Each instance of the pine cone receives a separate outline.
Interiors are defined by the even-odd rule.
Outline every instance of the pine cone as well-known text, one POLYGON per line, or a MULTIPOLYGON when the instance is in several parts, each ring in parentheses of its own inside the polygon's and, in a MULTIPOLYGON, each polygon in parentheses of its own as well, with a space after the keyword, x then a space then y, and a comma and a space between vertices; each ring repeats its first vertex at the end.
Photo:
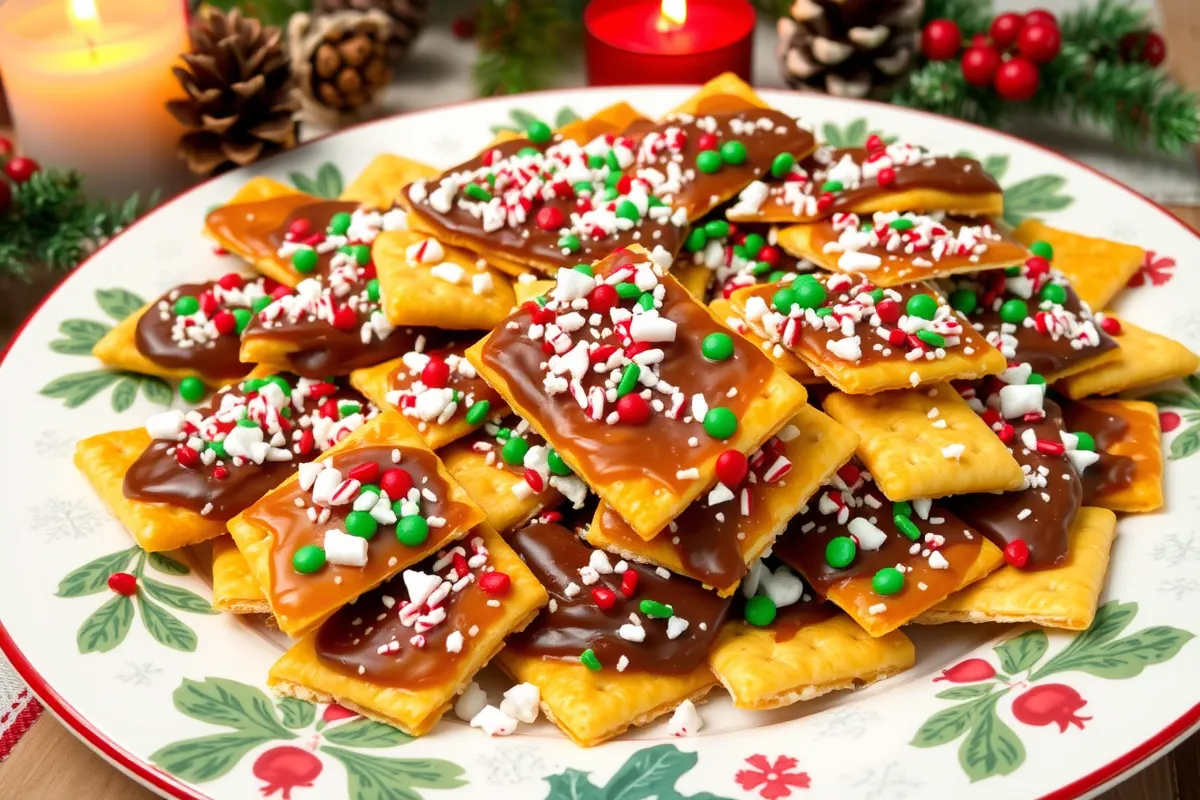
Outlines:
POLYGON ((178 151, 192 172, 202 176, 250 163, 264 156, 293 147, 296 142, 295 111, 298 105, 290 92, 291 73, 288 58, 281 45, 282 33, 278 28, 263 25, 258 20, 245 17, 236 9, 227 14, 214 9, 195 22, 190 29, 191 53, 181 54, 186 66, 172 69, 188 97, 168 101, 165 108, 188 130, 179 141, 178 151))
POLYGON ((812 88, 838 96, 862 97, 879 93, 899 81, 911 67, 919 48, 919 28, 925 0, 795 0, 788 15, 778 21, 779 44, 778 49, 784 79, 795 88, 812 88))
POLYGON ((303 119, 325 125, 336 125, 367 117, 373 111, 379 92, 392 80, 386 45, 393 27, 387 16, 378 10, 364 11, 343 11, 318 17, 298 13, 291 18, 288 31, 293 70, 303 119))
POLYGON ((392 24, 392 35, 388 42, 388 56, 393 65, 399 63, 407 54, 426 21, 430 0, 315 0, 313 11, 314 16, 321 16, 348 10, 365 12, 374 9, 381 11, 388 16, 392 24))

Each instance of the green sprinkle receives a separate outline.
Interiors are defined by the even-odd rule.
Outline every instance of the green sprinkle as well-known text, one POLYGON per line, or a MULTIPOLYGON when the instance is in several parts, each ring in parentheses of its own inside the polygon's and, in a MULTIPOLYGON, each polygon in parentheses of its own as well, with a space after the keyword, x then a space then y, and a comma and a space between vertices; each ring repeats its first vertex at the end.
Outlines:
POLYGON ((904 575, 893 567, 885 567, 876 572, 872 579, 872 586, 877 594, 887 596, 894 595, 900 592, 904 586, 904 575))
POLYGON ((252 311, 255 313, 259 313, 269 306, 273 301, 270 296, 263 296, 254 300, 252 304, 252 311))
POLYGON ((1095 441, 1091 434, 1085 431, 1078 431, 1074 433, 1078 440, 1076 445, 1076 449, 1094 452, 1096 448, 1095 441))
POLYGON ((197 297, 188 295, 183 295, 176 300, 174 308, 176 314, 180 316, 189 316, 199 311, 200 307, 199 301, 197 297))
POLYGON ((362 410, 361 404, 352 401, 350 402, 343 402, 338 404, 339 419, 358 413, 362 410))
POLYGON ((748 252, 744 245, 735 245, 733 248, 733 254, 739 258, 743 260, 749 260, 748 252))
POLYGON ((907 517, 911 517, 913 512, 911 504, 907 501, 901 501, 894 504, 893 509, 893 513, 907 517))
POLYGON ((820 318, 824 318, 829 316, 833 313, 833 309, 827 306, 823 306, 823 307, 816 309, 816 315, 820 318))
POLYGON ((638 364, 631 362, 625 367, 617 387, 617 396, 622 397, 634 391, 637 387, 641 370, 638 364))
POLYGON ((485 202, 491 200, 493 196, 489 190, 481 185, 476 183, 470 183, 464 189, 464 194, 472 199, 485 202))
POLYGON ((665 201, 654 195, 650 195, 647 199, 648 207, 661 207, 666 205, 665 201))
POLYGON ((826 302, 827 294, 825 286, 819 282, 815 281, 795 282, 791 288, 797 302, 802 309, 815 309, 820 307, 826 302))
POLYGON ((398 517, 396 518, 401 518, 403 509, 404 500, 400 499, 392 501, 392 509, 393 513, 398 517))
POLYGON ((396 526, 396 536, 401 543, 407 546, 413 547, 422 545, 428 537, 429 529, 427 521, 418 515, 411 515, 399 519, 396 526))
POLYGON ((669 607, 657 601, 646 599, 639 602, 639 609, 641 613, 653 619, 665 619, 673 616, 673 610, 669 607))
POLYGON ((552 132, 550 127, 546 123, 539 120, 534 120, 528 126, 526 130, 526 135, 529 140, 537 144, 543 144, 549 142, 552 137, 552 132))
POLYGON ((579 659, 582 664, 591 671, 600 671, 602 667, 599 660, 592 649, 588 648, 580 654, 579 659))
POLYGON ((642 292, 633 282, 623 282, 616 284, 616 290, 620 299, 633 299, 639 297, 642 292))
POLYGON ((1061 305, 1065 303, 1067 299, 1067 293, 1065 287, 1054 282, 1050 282, 1045 285, 1041 291, 1040 296, 1043 301, 1047 301, 1053 304, 1061 305))
POLYGON ((298 272, 304 274, 311 273, 316 269, 318 261, 318 255, 314 249, 307 247, 295 251, 291 259, 293 268, 298 272))
POLYGON ((259 423, 249 417, 245 417, 237 421, 237 425, 241 427, 254 428, 259 427, 259 423))
POLYGON ((621 172, 610 172, 605 178, 604 183, 608 190, 604 196, 604 200, 612 200, 619 196, 618 185, 622 177, 621 172))
POLYGON ((707 237, 704 227, 696 227, 691 230, 685 242, 685 249, 690 252, 698 252, 704 249, 707 243, 707 237))
POLYGON ((568 252, 576 252, 580 249, 581 245, 579 238, 574 234, 568 234, 559 239, 557 243, 558 247, 568 252))
POLYGON ((594 277, 594 271, 590 265, 581 263, 573 266, 572 269, 588 276, 589 277, 594 277))
POLYGON ((830 180, 825 182, 824 182, 821 188, 822 192, 829 193, 840 192, 844 189, 842 182, 834 180, 830 180))
POLYGON ((623 200, 617 206, 615 213, 617 217, 637 222, 641 217, 640 213, 636 204, 629 200, 623 200))
POLYGON ((501 427, 497 429, 495 436, 498 441, 506 441, 513 436, 514 432, 512 429, 505 427, 501 427))
POLYGON ((529 449, 528 443, 522 437, 512 436, 503 445, 501 451, 502 460, 507 464, 511 466, 518 466, 522 465, 525 456, 529 449))
POLYGON ((604 156, 597 154, 588 156, 588 165, 590 169, 597 170, 605 166, 605 160, 604 156))
POLYGON ((728 334, 721 332, 715 332, 706 336, 702 341, 702 353, 704 357, 712 361, 725 361, 734 355, 734 344, 732 339, 728 334))
POLYGON ((179 385, 179 393, 183 400, 190 403, 197 403, 206 395, 206 388, 202 380, 194 376, 189 376, 182 379, 179 385))
POLYGON ((223 443, 218 441, 214 441, 206 443, 206 449, 210 450, 215 453, 217 457, 223 459, 228 457, 228 454, 223 443))
POLYGON ((784 152, 776 155, 772 162, 770 169, 771 175, 776 178, 783 178, 790 173, 795 163, 795 158, 789 153, 784 152))
POLYGON ((746 235, 742 246, 744 247, 748 259, 754 258, 758 257, 759 253, 766 243, 764 239, 760 234, 755 233, 751 233, 746 235))
POLYGON ((727 237, 730 232, 730 226, 728 222, 723 220, 711 220, 704 225, 704 231, 708 239, 714 239, 727 237))
POLYGON ((782 288, 776 291, 772 297, 772 304, 777 311, 782 314, 789 314, 792 308, 798 302, 795 290, 791 288, 797 284, 791 286, 782 288))
POLYGON ((474 426, 483 423, 487 418, 490 412, 490 401, 485 400, 476 402, 469 407, 466 413, 465 418, 467 423, 474 426))
POLYGON ((376 303, 379 302, 381 295, 381 290, 380 283, 378 279, 373 278, 367 282, 367 291, 369 300, 376 303))
POLYGON ((345 527, 346 533, 363 538, 368 539, 372 538, 376 533, 378 529, 378 523, 368 511, 352 511, 345 517, 345 527))
POLYGON ((638 299, 638 306, 645 310, 653 310, 655 301, 652 292, 643 292, 638 299))
POLYGON ((333 235, 342 236, 346 234, 352 222, 352 217, 350 213, 346 212, 336 212, 331 218, 327 230, 327 232, 333 235))
POLYGON ((911 520, 909 516, 898 514, 894 514, 893 521, 898 530, 904 535, 910 539, 915 541, 920 538, 920 532, 916 524, 911 520))
POLYGON ((912 219, 901 217, 890 222, 889 227, 895 230, 907 230, 914 227, 914 223, 912 219))
POLYGON ((614 149, 610 149, 605 156, 605 162, 608 167, 613 173, 617 173, 619 179, 621 167, 618 157, 614 149))
POLYGON ((1042 385, 1046 384, 1046 379, 1043 375, 1036 373, 1031 373, 1026 382, 1027 384, 1034 385, 1042 385))
POLYGON ((777 613, 777 606, 771 598, 765 595, 756 595, 746 601, 744 608, 744 617, 748 623, 757 627, 764 627, 771 624, 775 620, 777 613))
MULTIPOLYGON (((521 157, 530 157, 539 155, 541 151, 537 148, 532 146, 525 146, 517 151, 517 155, 521 157)), ((489 175, 489 184, 494 180, 494 176, 489 175)))
POLYGON ((315 573, 324 567, 326 563, 326 553, 319 545, 307 545, 295 551, 292 561, 293 567, 296 572, 303 574, 315 573))
POLYGON ((975 292, 968 289, 957 289, 950 295, 949 300, 951 307, 957 311, 965 315, 970 315, 978 307, 978 297, 975 292))
POLYGON ((719 150, 721 158, 724 163, 737 166, 745 163, 747 156, 747 150, 744 144, 737 140, 730 140, 721 144, 719 150))
POLYGON ((1030 251, 1039 256, 1049 261, 1053 259, 1054 255, 1054 250, 1052 245, 1048 242, 1044 240, 1039 240, 1034 242, 1030 246, 1030 251))
POLYGON ((906 311, 908 315, 917 317, 928 320, 932 320, 936 314, 938 306, 936 299, 932 296, 928 294, 917 294, 909 298, 906 304, 906 311))
POLYGON ((1018 298, 1013 298, 1004 302, 1000 309, 1000 316, 1003 322, 1015 325, 1020 323, 1028 317, 1028 308, 1026 302, 1018 298))
POLYGON ((722 167, 724 163, 720 153, 715 150, 705 150, 697 154, 696 161, 697 169, 706 174, 712 174, 718 172, 722 167))
POLYGON ((245 393, 257 392, 266 384, 266 380, 262 378, 255 378, 253 379, 249 379, 243 382, 242 389, 245 393))
POLYGON ((831 567, 842 569, 853 563, 857 553, 857 546, 852 538, 845 536, 838 536, 830 540, 826 546, 825 555, 826 561, 831 567))
MULTIPOLYGON (((759 276, 772 272, 771 265, 765 261, 760 261, 755 263, 751 269, 752 275, 759 276)), ((781 277, 783 275, 783 271, 778 271, 781 277)))
POLYGON ((549 450, 547 459, 550 472, 555 475, 564 476, 571 475, 572 471, 555 449, 549 450))
POLYGON ((885 296, 883 289, 876 289, 872 290, 869 294, 875 304, 882 302, 885 296))
POLYGON ((534 298, 534 303, 540 307, 545 307, 549 301, 546 295, 539 295, 534 298))
MULTIPOLYGON (((774 270, 768 275, 767 282, 774 283, 782 280, 786 275, 785 271, 781 270, 774 270)), ((760 266, 763 266, 769 268, 769 264, 766 262, 760 262, 760 266)), ((754 274, 761 274, 759 271, 754 274)))
POLYGON ((583 196, 588 196, 594 193, 594 188, 592 184, 586 181, 581 181, 573 184, 572 188, 576 195, 583 196))
POLYGON ((727 440, 736 433, 738 426, 737 418, 730 409, 718 406, 709 408, 705 415, 703 423, 706 433, 714 439, 727 440))
POLYGON ((937 348, 944 347, 945 343, 945 339, 942 335, 930 330, 919 330, 916 334, 919 339, 932 347, 937 348))

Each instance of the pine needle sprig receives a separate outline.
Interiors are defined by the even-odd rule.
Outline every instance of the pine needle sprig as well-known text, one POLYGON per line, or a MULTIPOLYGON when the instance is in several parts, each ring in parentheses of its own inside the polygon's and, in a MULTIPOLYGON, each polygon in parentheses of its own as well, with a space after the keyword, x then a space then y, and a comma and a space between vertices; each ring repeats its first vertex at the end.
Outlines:
POLYGON ((973 35, 987 33, 993 16, 990 2, 982 2, 978 0, 926 0, 922 17, 926 23, 934 19, 953 19, 959 26, 965 40, 969 41, 973 35))
POLYGON ((919 108, 989 126, 994 125, 1002 114, 1002 101, 993 93, 970 86, 965 80, 958 62, 938 61, 928 63, 911 74, 908 81, 893 94, 890 101, 898 105, 919 108))
POLYGON ((1085 4, 1073 11, 1063 15, 1060 25, 1063 41, 1073 43, 1095 56, 1115 54, 1119 49, 1121 39, 1128 34, 1145 32, 1150 29, 1144 9, 1135 7, 1111 0, 1101 0, 1094 5, 1085 4))
POLYGON ((479 93, 485 96, 519 93, 543 87, 562 56, 571 26, 557 0, 483 0, 479 7, 477 22, 477 39, 481 52, 474 71, 479 93))

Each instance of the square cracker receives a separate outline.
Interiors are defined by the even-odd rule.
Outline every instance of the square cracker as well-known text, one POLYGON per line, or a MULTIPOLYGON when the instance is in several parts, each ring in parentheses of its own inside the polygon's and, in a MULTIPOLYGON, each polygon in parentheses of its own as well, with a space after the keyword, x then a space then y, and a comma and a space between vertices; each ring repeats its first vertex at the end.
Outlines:
POLYGON ((186 508, 164 504, 132 500, 125 497, 123 489, 125 474, 153 441, 144 428, 102 433, 82 440, 76 446, 74 462, 109 509, 126 528, 139 546, 148 552, 164 552, 211 539, 225 533, 225 523, 207 518, 186 508))
POLYGON ((381 232, 372 245, 372 257, 380 284, 383 311, 394 325, 425 326, 456 330, 485 330, 493 328, 505 318, 514 305, 514 294, 509 278, 469 252, 441 245, 426 234, 405 230, 381 232), (434 260, 422 260, 414 254, 428 240, 443 250, 442 257, 434 260))
POLYGON ((555 285, 557 281, 545 279, 537 280, 518 280, 513 282, 514 296, 514 305, 518 306, 539 296, 548 295, 555 285))
MULTIPOLYGON (((727 372, 735 365, 743 367, 742 374, 757 381, 757 388, 729 394, 733 382, 717 386, 676 386, 678 392, 690 398, 707 390, 714 405, 727 406, 739 420, 735 434, 724 442, 710 437, 682 406, 674 420, 664 411, 652 413, 646 425, 609 425, 603 419, 591 420, 569 392, 547 394, 540 369, 537 375, 522 375, 513 360, 527 359, 534 347, 542 354, 541 346, 529 338, 530 312, 520 308, 506 322, 466 352, 470 361, 513 410, 543 436, 570 468, 619 513, 642 538, 650 539, 714 482, 716 456, 730 447, 748 454, 759 447, 805 404, 806 391, 745 341, 733 336, 734 352, 727 365, 698 358, 689 379, 727 372), (654 436, 693 439, 699 444, 687 447, 688 462, 657 465, 658 476, 644 463, 642 445, 654 436), (519 400, 512 385, 528 384, 525 398, 519 400), (618 468, 614 460, 624 448, 629 462, 618 468), (603 474, 615 471, 621 476, 604 479, 603 474), (500 351, 509 364, 497 364, 500 351), (604 459, 594 454, 604 448, 604 459)), ((716 316, 666 273, 654 279, 663 290, 661 310, 678 325, 671 342, 656 342, 665 353, 663 363, 695 356, 706 334, 724 330, 716 316)), ((634 245, 595 264, 597 280, 637 267, 656 269, 643 248, 634 245)), ((599 341, 588 325, 577 342, 599 341)), ((615 413, 610 403, 603 413, 615 413)), ((603 339, 618 341, 614 335, 603 339)))
POLYGON ((213 607, 221 611, 238 614, 270 614, 270 608, 262 589, 251 573, 249 565, 230 536, 224 535, 212 540, 212 573, 213 607))
POLYGON ((1038 240, 1047 241, 1053 248, 1053 266, 1067 275, 1080 298, 1091 307, 1097 309, 1106 307, 1140 268, 1146 252, 1138 246, 1083 235, 1050 227, 1037 220, 1027 219, 1018 225, 1012 234, 1027 246, 1038 240))
POLYGON ((1119 439, 1108 441, 1109 436, 1102 432, 1098 435, 1092 431, 1098 451, 1102 453, 1101 462, 1086 469, 1082 475, 1085 503, 1120 512, 1148 512, 1161 508, 1163 501, 1163 462, 1160 425, 1157 407, 1151 402, 1104 399, 1087 399, 1062 404, 1067 431, 1088 430, 1075 422, 1081 418, 1074 413, 1083 410, 1085 420, 1093 413, 1112 416, 1122 421, 1128 426, 1119 439), (1108 491, 1099 491, 1100 487, 1093 488, 1094 471, 1104 471, 1106 455, 1130 459, 1132 463, 1127 484, 1108 491))
POLYGON ((581 664, 530 657, 506 649, 499 656, 498 662, 516 681, 533 683, 539 688, 541 709, 549 720, 555 724, 578 746, 590 747, 619 735, 632 727, 642 726, 673 710, 685 700, 700 701, 717 683, 707 665, 703 664, 685 675, 657 675, 631 672, 619 673, 609 670, 594 672, 581 664))
POLYGON ((756 346, 769 358, 789 375, 801 383, 807 385, 822 385, 828 383, 824 378, 817 376, 807 364, 780 344, 772 344, 756 334, 747 324, 730 300, 718 297, 709 303, 710 310, 728 327, 756 346))
POLYGON ((811 621, 789 619, 786 607, 770 626, 756 627, 740 620, 726 622, 707 662, 722 685, 729 691, 736 707, 751 710, 769 710, 813 699, 836 690, 860 688, 911 668, 915 661, 915 648, 904 632, 894 631, 880 637, 872 637, 847 616, 840 613, 828 618, 816 617, 811 621))
POLYGON ((824 400, 824 408, 829 415, 861 435, 858 452, 880 488, 890 500, 900 501, 979 492, 1013 491, 1022 487, 1024 477, 1020 466, 1004 444, 949 384, 937 384, 927 389, 903 390, 870 395, 831 394, 824 400), (961 454, 954 455, 958 445, 964 446, 961 454))
POLYGON ((712 79, 702 86, 697 92, 671 111, 668 116, 683 114, 695 115, 701 112, 704 101, 714 97, 725 96, 737 98, 745 104, 760 108, 770 107, 750 86, 734 73, 726 72, 712 79))
MULTIPOLYGON (((728 534, 736 537, 743 563, 748 566, 763 553, 786 526, 788 520, 835 471, 849 460, 858 441, 857 435, 811 406, 805 406, 788 423, 797 430, 796 436, 783 444, 785 457, 791 462, 791 468, 778 483, 771 484, 761 481, 744 483, 753 512, 746 529, 729 529, 728 534)), ((698 545, 689 541, 689 533, 706 524, 713 524, 709 517, 714 513, 703 499, 698 499, 672 525, 678 532, 645 541, 635 534, 607 505, 602 503, 584 536, 590 545, 616 553, 624 558, 660 566, 708 585, 707 576, 689 568, 684 562, 683 552, 693 553, 698 545), (691 509, 697 509, 698 519, 692 520, 691 509)), ((741 514, 736 498, 717 507, 728 517, 741 514)), ((737 587, 741 579, 715 586, 721 596, 729 596, 737 587)), ((771 465, 769 457, 753 472, 758 476, 771 465)))
POLYGON ((393 208, 397 203, 400 190, 410 182, 424 178, 433 178, 441 171, 436 168, 403 156, 384 153, 375 157, 368 165, 341 193, 340 200, 357 202, 366 207, 382 211, 393 208))
POLYGON ((1144 329, 1110 313, 1104 314, 1120 321, 1121 331, 1114 337, 1120 347, 1110 359, 1060 380, 1056 387, 1074 400, 1093 395, 1111 395, 1124 391, 1187 376, 1200 369, 1200 358, 1183 344, 1168 337, 1144 329))
MULTIPOLYGON (((453 617, 443 625, 459 625, 464 639, 464 648, 443 671, 444 677, 435 684, 415 689, 373 683, 367 678, 350 676, 329 667, 317 656, 315 646, 316 632, 309 633, 284 654, 269 670, 268 685, 276 694, 318 702, 336 702, 365 716, 394 726, 413 736, 426 734, 451 706, 456 695, 466 689, 472 677, 503 648, 505 638, 528 625, 547 601, 547 593, 508 545, 485 525, 478 529, 489 552, 490 563, 497 570, 508 574, 511 582, 499 618, 481 626, 474 637, 467 631, 473 619, 453 617)), ((403 586, 393 580, 389 592, 397 601, 408 598, 403 586)), ((464 592, 480 592, 473 583, 464 592)))
MULTIPOLYGON (((435 475, 443 483, 442 511, 452 510, 462 518, 458 523, 430 529, 429 538, 417 548, 400 544, 391 530, 380 530, 370 541, 369 563, 362 568, 328 564, 317 572, 302 576, 309 584, 304 593, 276 585, 278 550, 286 546, 289 553, 307 544, 322 544, 325 531, 336 525, 310 522, 305 509, 297 508, 290 499, 308 494, 299 489, 299 474, 294 474, 228 523, 228 528, 270 604, 281 631, 293 637, 309 631, 344 604, 467 533, 487 516, 452 478, 440 461, 435 461, 435 475), (272 523, 295 523, 296 531, 291 542, 278 542, 280 532, 272 523)), ((382 447, 405 448, 432 454, 412 427, 398 413, 388 411, 377 416, 315 459, 336 465, 360 448, 382 447)))
POLYGON ((918 624, 939 624, 949 622, 1032 622, 1040 625, 1071 630, 1084 630, 1091 624, 1108 567, 1111 546, 1115 536, 1116 517, 1111 510, 1090 507, 1081 507, 1072 526, 1069 555, 1060 567, 1037 571, 1024 571, 1009 567, 998 570, 977 583, 954 594, 917 618, 918 624))

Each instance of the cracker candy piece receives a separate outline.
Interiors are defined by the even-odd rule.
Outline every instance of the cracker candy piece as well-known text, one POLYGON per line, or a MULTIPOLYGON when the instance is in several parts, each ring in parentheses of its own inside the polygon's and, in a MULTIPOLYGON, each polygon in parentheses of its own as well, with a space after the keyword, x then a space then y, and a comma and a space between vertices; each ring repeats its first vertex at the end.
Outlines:
POLYGON ((250 570, 249 565, 230 536, 224 535, 212 540, 212 604, 215 609, 233 614, 270 614, 270 607, 262 590, 250 570))
POLYGON ((1084 504, 1125 512, 1148 512, 1161 508, 1163 501, 1163 462, 1160 425, 1157 407, 1153 403, 1127 400, 1086 399, 1062 404, 1066 428, 1070 432, 1084 431, 1092 435, 1101 460, 1085 469, 1082 475, 1084 504))
POLYGON ((1092 623, 1108 567, 1111 546, 1115 536, 1116 517, 1111 510, 1083 506, 1076 516, 1071 533, 1071 543, 1067 559, 1058 567, 1037 571, 1024 571, 1009 567, 997 570, 982 580, 956 593, 915 619, 918 624, 939 624, 949 622, 1030 622, 1045 626, 1070 630, 1084 630, 1092 623))
POLYGON ((698 91, 668 113, 668 117, 681 114, 697 115, 705 112, 706 100, 723 97, 735 98, 741 105, 767 109, 771 107, 749 85, 734 73, 726 71, 704 84, 698 91))
POLYGON ((906 635, 899 630, 874 638, 847 616, 840 613, 832 615, 789 606, 780 610, 774 622, 765 627, 757 627, 741 620, 728 620, 708 658, 711 669, 731 696, 736 707, 751 710, 770 710, 817 698, 833 691, 860 688, 910 669, 915 661, 915 648, 906 635))
POLYGON ((422 178, 432 178, 440 172, 437 168, 401 156, 384 153, 375 157, 368 165, 341 193, 339 200, 354 202, 371 209, 384 210, 393 208, 397 203, 399 194, 404 185, 422 178))
POLYGON ((1005 445, 949 384, 938 384, 928 388, 887 392, 873 395, 830 394, 823 402, 827 414, 861 435, 858 452, 883 493, 894 502, 977 492, 1002 492, 1021 488, 1024 478, 1022 470, 1005 445))
MULTIPOLYGON (((519 306, 540 296, 547 296, 554 287, 557 281, 548 279, 538 279, 536 280, 518 280, 513 282, 514 296, 514 305, 519 306)), ((531 276, 532 273, 525 273, 531 276)))
POLYGON ((797 356, 778 343, 772 344, 756 334, 747 324, 738 311, 728 299, 716 298, 709 303, 710 310, 728 327, 756 346, 769 358, 794 379, 805 385, 823 385, 828 383, 824 378, 817 376, 809 366, 797 356))
MULTIPOLYGON (((645 345, 664 354, 661 362, 642 365, 649 382, 654 375, 674 388, 672 392, 650 389, 652 399, 662 404, 662 410, 651 409, 645 424, 607 423, 615 404, 605 400, 603 380, 586 363, 573 393, 562 374, 553 394, 547 391, 543 337, 547 329, 523 308, 466 353, 471 362, 514 410, 545 438, 568 466, 619 513, 643 539, 651 539, 713 482, 716 457, 727 448, 752 453, 805 404, 805 391, 745 340, 732 336, 733 356, 723 361, 708 361, 700 352, 702 340, 710 334, 726 332, 717 318, 635 246, 615 254, 593 266, 597 281, 637 276, 649 293, 663 292, 658 320, 641 314, 628 318, 632 325, 650 318, 655 332, 638 333, 645 345), (737 420, 736 431, 726 440, 715 439, 690 414, 703 406, 726 408, 737 420), (646 441, 659 445, 663 457, 645 461, 646 441), (590 394, 586 413, 576 398, 590 394), (531 338, 531 324, 538 338, 531 338)), ((597 342, 621 348, 609 358, 621 361, 624 345, 619 335, 595 336, 611 329, 583 325, 567 337, 563 352, 597 342)), ((567 296, 578 272, 562 269, 557 289, 567 296)), ((574 313, 566 300, 551 300, 544 313, 574 313)), ((625 299, 607 315, 618 314, 623 324, 633 301, 625 299)), ((565 376, 568 364, 555 361, 565 376)))
POLYGON ((811 260, 824 270, 867 277, 875 286, 888 287, 960 273, 1022 264, 1030 254, 1005 231, 988 220, 888 211, 871 215, 839 214, 818 222, 790 226, 779 230, 779 244, 794 256, 811 260), (909 225, 901 230, 892 225, 909 225))
POLYGON ((1200 369, 1200 358, 1182 343, 1165 336, 1147 330, 1111 313, 1105 313, 1105 317, 1114 317, 1120 324, 1120 330, 1114 337, 1120 348, 1113 358, 1071 375, 1059 381, 1056 387, 1074 400, 1093 395, 1109 395, 1190 375, 1200 369))
POLYGON ((1067 275, 1081 299, 1093 308, 1099 309, 1107 306, 1139 269, 1145 256, 1145 251, 1140 247, 1054 228, 1034 219, 1027 219, 1020 223, 1012 233, 1017 239, 1028 247, 1038 240, 1048 242, 1053 248, 1053 265, 1067 275))
MULTIPOLYGON (((267 685, 278 695, 314 702, 335 702, 372 719, 394 726, 415 737, 427 733, 453 704, 455 696, 468 687, 472 677, 500 651, 507 636, 527 626, 547 600, 547 593, 502 538, 484 524, 473 531, 487 548, 489 565, 509 576, 510 586, 495 608, 486 604, 492 598, 474 581, 450 597, 446 607, 451 617, 424 634, 428 642, 418 650, 409 641, 414 629, 401 624, 399 607, 410 598, 402 577, 397 576, 329 619, 320 629, 304 636, 271 667, 267 685), (334 630, 353 630, 351 617, 366 613, 370 608, 374 631, 361 635, 365 642, 347 652, 344 640, 337 649, 341 663, 319 654, 325 635, 336 641, 348 636, 334 637, 334 630), (389 673, 357 672, 356 664, 379 664, 382 657, 399 659, 389 673), (401 649, 395 656, 377 654, 376 647, 387 644, 396 635, 401 649), (447 650, 447 637, 456 634, 463 639, 459 652, 447 650), (392 619, 377 621, 375 610, 392 619), (390 606, 382 597, 386 596, 395 602, 390 606), (422 677, 413 681, 414 672, 422 677)), ((427 568, 433 563, 432 558, 420 565, 427 568)))
POLYGON ((429 524, 426 541, 413 547, 399 542, 393 524, 380 524, 378 532, 369 540, 366 566, 359 567, 329 563, 314 573, 300 574, 293 567, 293 554, 305 545, 323 545, 328 530, 344 531, 345 516, 351 509, 350 503, 325 506, 338 511, 323 523, 310 519, 306 511, 319 505, 294 475, 229 522, 228 528, 268 599, 281 631, 293 636, 309 631, 341 606, 456 539, 462 538, 486 516, 451 476, 413 428, 397 412, 383 412, 316 459, 340 471, 343 480, 350 481, 349 470, 367 462, 378 464, 381 470, 398 467, 409 473, 419 500, 419 516, 441 518, 441 525, 429 524), (294 504, 298 498, 306 507, 294 504))
POLYGON ((805 406, 750 462, 755 481, 747 480, 732 489, 733 497, 713 507, 701 496, 668 526, 669 530, 649 541, 641 540, 612 509, 602 502, 585 534, 588 543, 628 559, 661 566, 717 589, 722 597, 733 593, 749 565, 763 553, 786 526, 788 520, 835 471, 852 457, 859 436, 810 406, 805 406), (779 469, 777 453, 791 463, 784 475, 773 482, 763 479, 766 472, 779 469), (742 509, 742 492, 751 513, 747 516, 742 509))

